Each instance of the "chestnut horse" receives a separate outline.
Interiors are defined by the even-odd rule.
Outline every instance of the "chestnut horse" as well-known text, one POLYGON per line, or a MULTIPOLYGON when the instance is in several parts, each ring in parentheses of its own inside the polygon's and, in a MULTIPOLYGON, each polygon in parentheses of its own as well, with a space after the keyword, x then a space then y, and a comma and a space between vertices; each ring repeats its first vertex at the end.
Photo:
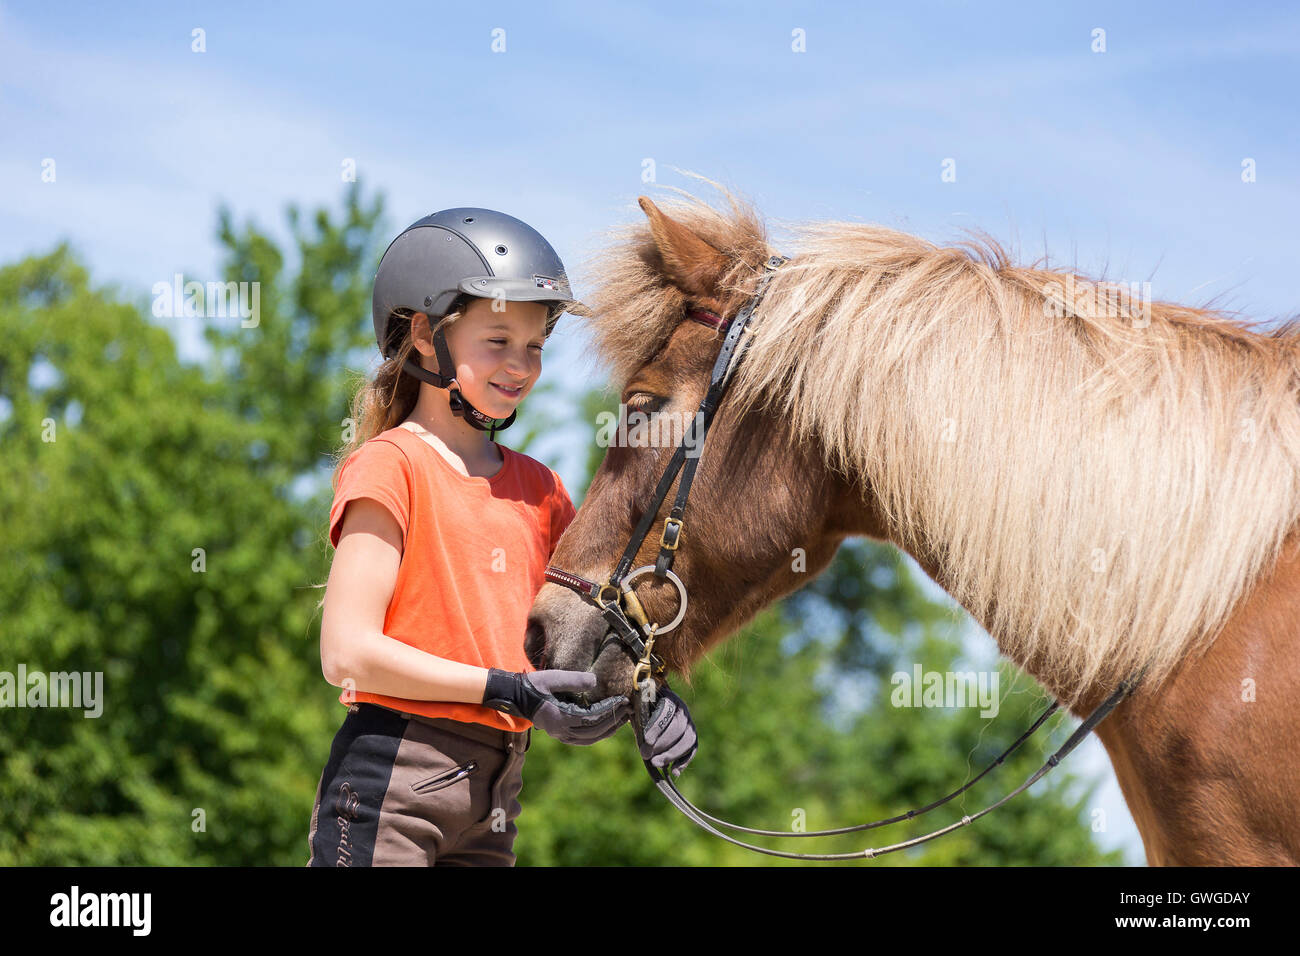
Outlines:
MULTIPOLYGON (((691 595, 683 622, 654 646, 669 668, 679 672, 770 604, 822 571, 847 535, 866 535, 901 547, 982 625, 1002 651, 1077 715, 1087 715, 1129 675, 1143 674, 1141 685, 1097 728, 1153 865, 1271 865, 1300 863, 1300 539, 1300 406, 1296 322, 1270 333, 1063 271, 1018 267, 988 238, 947 248, 876 225, 834 222, 798 225, 790 248, 773 249, 755 210, 723 190, 729 208, 722 212, 689 195, 663 209, 641 197, 645 217, 597 260, 590 329, 625 408, 659 419, 665 440, 613 442, 551 564, 601 582, 608 578, 682 433, 661 423, 694 417, 720 346, 718 330, 685 317, 693 309, 729 318, 753 295, 764 261, 777 252, 793 257, 772 276, 750 331, 751 342, 714 419, 696 475, 674 568, 691 595)), ((548 582, 531 608, 528 656, 539 666, 594 671, 600 696, 630 692, 634 662, 618 642, 602 645, 607 621, 576 592, 548 582)), ((679 610, 676 589, 644 575, 635 587, 650 621, 666 622, 679 610)), ((648 534, 633 566, 655 563, 662 520, 648 534)))

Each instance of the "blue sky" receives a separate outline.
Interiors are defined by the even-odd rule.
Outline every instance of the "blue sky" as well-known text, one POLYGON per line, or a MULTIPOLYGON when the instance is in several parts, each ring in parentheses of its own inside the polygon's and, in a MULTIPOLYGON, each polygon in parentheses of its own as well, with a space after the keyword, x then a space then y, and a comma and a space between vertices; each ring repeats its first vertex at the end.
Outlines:
MULTIPOLYGON (((283 238, 285 204, 338 205, 343 161, 352 159, 366 187, 387 194, 391 232, 434 210, 463 204, 503 209, 539 228, 563 255, 582 295, 582 258, 599 248, 601 230, 636 218, 645 160, 653 160, 658 184, 696 189, 674 166, 718 180, 754 199, 780 239, 782 221, 829 218, 880 222, 940 241, 960 240, 962 228, 982 227, 1030 261, 1049 251, 1055 262, 1123 281, 1150 281, 1156 298, 1217 305, 1266 321, 1300 312, 1297 271, 1300 207, 1300 14, 1281 5, 1047 4, 1018 8, 993 4, 727 3, 134 4, 128 13, 106 4, 0 3, 0 262, 71 240, 100 280, 141 296, 177 271, 204 281, 216 277, 215 207, 221 201, 283 238), (191 52, 193 29, 205 31, 206 53, 191 52), (56 182, 40 181, 46 158, 56 160, 56 182), (955 160, 956 181, 942 182, 942 163, 955 160), (1254 160, 1256 182, 1241 181, 1245 159, 1254 160), (494 30, 504 30, 505 52, 492 52, 494 30), (1095 29, 1105 30, 1105 52, 1093 52, 1095 29), (791 49, 801 30, 806 52, 791 49)), ((551 373, 577 388, 595 380, 579 333, 563 325, 546 352, 551 373)), ((1108 838, 1133 846, 1131 826, 1111 785, 1108 838)), ((557 446, 555 465, 568 480, 579 464, 557 446)), ((194 349, 193 329, 176 326, 184 350, 194 349)), ((1105 766, 1094 742, 1084 760, 1105 766)))

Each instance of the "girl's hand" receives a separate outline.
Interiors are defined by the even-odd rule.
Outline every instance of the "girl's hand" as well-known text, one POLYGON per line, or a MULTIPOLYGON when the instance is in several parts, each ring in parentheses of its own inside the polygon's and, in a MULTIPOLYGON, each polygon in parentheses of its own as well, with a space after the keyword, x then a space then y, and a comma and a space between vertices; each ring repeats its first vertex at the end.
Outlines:
POLYGON ((611 697, 586 707, 558 700, 554 695, 558 693, 585 693, 595 688, 597 681, 595 674, 588 672, 557 670, 543 670, 525 674, 490 668, 482 705, 510 714, 524 717, 551 736, 566 743, 577 745, 590 745, 613 734, 630 715, 630 705, 626 697, 611 697))
POLYGON ((653 766, 662 768, 671 765, 673 776, 679 776, 693 758, 697 750, 697 732, 684 701, 663 684, 657 688, 657 703, 643 727, 644 744, 640 747, 642 758, 649 761, 653 766))

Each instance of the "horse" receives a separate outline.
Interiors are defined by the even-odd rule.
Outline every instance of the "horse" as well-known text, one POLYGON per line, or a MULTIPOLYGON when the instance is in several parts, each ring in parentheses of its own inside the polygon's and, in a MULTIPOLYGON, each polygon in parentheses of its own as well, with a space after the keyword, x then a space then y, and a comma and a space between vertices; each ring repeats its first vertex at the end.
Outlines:
MULTIPOLYGON (((679 626, 654 641, 666 669, 681 673, 756 614, 823 571, 845 538, 864 535, 902 549, 982 626, 1001 651, 1078 717, 1090 712, 1135 673, 1137 686, 1097 728, 1152 865, 1294 865, 1300 862, 1300 694, 1300 531, 1300 382, 1296 381, 1300 318, 1268 330, 1213 310, 1151 300, 1134 289, 1040 263, 1017 267, 996 240, 981 233, 947 247, 872 223, 830 221, 795 224, 791 246, 776 251, 754 206, 713 182, 727 201, 719 209, 681 189, 673 201, 638 198, 646 219, 621 228, 596 259, 585 321, 620 399, 620 422, 692 416, 709 383, 721 333, 698 316, 731 317, 753 297, 765 264, 779 251, 789 254, 754 312, 747 352, 716 412, 677 543, 674 569, 692 595, 679 626)), ((675 441, 612 441, 576 515, 554 549, 552 565, 604 582, 646 509, 675 441)), ((603 613, 569 588, 545 582, 530 610, 525 650, 535 666, 593 671, 599 697, 633 692, 634 660, 607 635, 603 613)), ((650 622, 673 618, 685 593, 650 575, 635 590, 650 622)), ((632 565, 653 564, 661 545, 658 514, 632 565)))

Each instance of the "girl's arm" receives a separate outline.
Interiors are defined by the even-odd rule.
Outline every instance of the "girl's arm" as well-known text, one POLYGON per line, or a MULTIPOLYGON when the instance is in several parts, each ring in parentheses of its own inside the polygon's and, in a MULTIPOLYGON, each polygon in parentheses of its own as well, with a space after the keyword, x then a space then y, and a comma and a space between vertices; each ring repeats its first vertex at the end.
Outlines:
MULTIPOLYGON (((401 531, 396 519, 377 501, 362 497, 347 504, 325 596, 321 633, 322 670, 328 683, 340 687, 349 679, 353 690, 407 699, 449 701, 481 704, 526 718, 552 736, 570 744, 588 745, 610 736, 627 719, 629 706, 626 696, 612 697, 585 708, 557 700, 555 692, 585 692, 596 688, 594 673, 547 670, 525 674, 464 664, 432 655, 382 634, 383 620, 395 588, 401 557, 401 531)), ((676 744, 677 737, 664 738, 664 744, 676 744)))
POLYGON ((480 703, 484 697, 488 669, 436 657, 382 633, 385 614, 394 592, 401 556, 402 539, 400 528, 393 516, 374 499, 360 498, 348 503, 327 585, 321 629, 321 656, 324 678, 332 685, 341 687, 348 679, 352 690, 408 699, 480 703))

